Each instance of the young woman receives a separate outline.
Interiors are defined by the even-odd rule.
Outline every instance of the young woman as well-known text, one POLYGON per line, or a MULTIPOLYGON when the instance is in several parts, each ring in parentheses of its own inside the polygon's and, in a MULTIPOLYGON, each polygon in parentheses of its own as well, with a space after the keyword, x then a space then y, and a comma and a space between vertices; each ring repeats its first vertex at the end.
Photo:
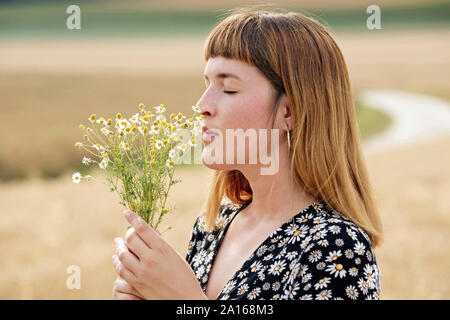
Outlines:
MULTIPOLYGON (((378 299, 380 292, 380 273, 373 249, 382 242, 381 223, 372 192, 361 150, 359 133, 346 64, 340 50, 326 29, 314 20, 301 14, 242 10, 226 18, 212 30, 205 45, 205 73, 206 89, 197 104, 205 117, 203 163, 216 172, 204 212, 195 220, 185 261, 153 230, 132 213, 126 218, 132 224, 125 241, 119 239, 114 264, 119 276, 114 288, 113 298, 180 299, 378 299), (257 130, 278 129, 279 135, 269 134, 264 143, 270 145, 270 154, 277 154, 278 164, 276 174, 261 174, 262 163, 261 158, 254 164, 237 162, 235 153, 231 162, 211 162, 212 151, 221 152, 224 160, 230 149, 217 150, 216 139, 223 138, 227 129, 257 130)), ((249 145, 237 151, 249 156, 249 145)), ((262 136, 257 135, 259 150, 262 136)))

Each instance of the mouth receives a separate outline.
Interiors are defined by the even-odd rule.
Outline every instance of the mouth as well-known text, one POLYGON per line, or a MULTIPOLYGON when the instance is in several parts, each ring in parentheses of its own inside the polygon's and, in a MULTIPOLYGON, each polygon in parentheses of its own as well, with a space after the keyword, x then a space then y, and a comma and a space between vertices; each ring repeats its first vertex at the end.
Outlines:
POLYGON ((212 139, 216 138, 214 137, 219 135, 217 133, 210 130, 207 130, 203 132, 202 140, 205 141, 212 141, 212 139))

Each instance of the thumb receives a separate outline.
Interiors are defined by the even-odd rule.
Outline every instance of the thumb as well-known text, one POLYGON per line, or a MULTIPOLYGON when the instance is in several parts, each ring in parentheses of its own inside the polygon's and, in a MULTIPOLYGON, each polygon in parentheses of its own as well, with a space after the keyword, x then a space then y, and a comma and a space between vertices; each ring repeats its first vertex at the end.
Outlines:
POLYGON ((161 236, 160 232, 158 231, 160 230, 156 230, 157 233, 161 236))

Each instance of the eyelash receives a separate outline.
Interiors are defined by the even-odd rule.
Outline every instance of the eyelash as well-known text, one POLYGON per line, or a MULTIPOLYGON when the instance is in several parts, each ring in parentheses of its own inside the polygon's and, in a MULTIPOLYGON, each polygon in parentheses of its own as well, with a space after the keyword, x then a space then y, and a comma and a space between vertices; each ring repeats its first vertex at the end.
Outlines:
MULTIPOLYGON (((226 94, 230 94, 231 95, 237 93, 236 91, 228 91, 224 90, 223 92, 226 94)), ((206 87, 208 87, 208 84, 206 84, 206 87)))

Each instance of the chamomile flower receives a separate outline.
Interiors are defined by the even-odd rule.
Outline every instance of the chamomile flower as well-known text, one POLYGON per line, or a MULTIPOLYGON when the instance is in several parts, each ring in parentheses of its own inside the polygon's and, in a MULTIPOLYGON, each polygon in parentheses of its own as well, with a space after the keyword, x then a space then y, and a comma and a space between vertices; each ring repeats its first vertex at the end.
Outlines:
POLYGON ((151 127, 151 131, 153 134, 157 134, 159 133, 159 129, 160 129, 158 125, 152 125, 151 127))
POLYGON ((172 148, 169 152, 169 158, 174 159, 174 158, 176 155, 176 151, 173 149, 172 148))
POLYGON ((82 142, 76 142, 75 145, 75 147, 80 148, 84 145, 83 144, 82 142))
POLYGON ((138 113, 134 115, 130 118, 130 122, 134 124, 138 124, 139 122, 139 118, 138 120, 139 116, 139 113, 138 113))
POLYGON ((106 136, 110 135, 112 132, 105 127, 104 127, 99 130, 106 136))
POLYGON ((198 106, 192 106, 193 111, 197 112, 198 113, 202 112, 200 111, 200 107, 198 106))
POLYGON ((197 139, 193 138, 189 141, 189 145, 192 147, 195 147, 196 145, 196 140, 197 139))
POLYGON ((93 144, 92 148, 93 147, 97 150, 101 152, 105 151, 104 150, 104 147, 101 145, 97 143, 98 144, 93 144))
POLYGON ((138 117, 138 122, 144 125, 148 125, 149 123, 149 116, 145 115, 146 116, 142 116, 138 117))
POLYGON ((161 113, 165 112, 166 109, 164 104, 160 104, 159 106, 154 107, 157 111, 157 113, 161 113))
POLYGON ((73 174, 72 177, 73 182, 78 184, 81 180, 81 176, 82 177, 80 173, 78 172, 77 172, 73 174))
POLYGON ((122 128, 125 128, 129 126, 131 126, 129 121, 125 119, 120 119, 118 122, 117 120, 116 127, 122 128))
POLYGON ((99 167, 102 169, 106 169, 108 165, 108 159, 104 159, 99 163, 99 167))
POLYGON ((96 118, 96 115, 95 114, 91 114, 91 116, 87 119, 92 123, 94 123, 96 118))
POLYGON ((103 125, 107 125, 107 121, 102 117, 96 121, 98 123, 103 125))
POLYGON ((90 158, 84 157, 83 156, 82 163, 85 165, 89 165, 92 161, 90 158))
POLYGON ((167 167, 172 168, 173 168, 175 163, 174 162, 172 159, 167 159, 166 164, 167 167))
POLYGON ((156 139, 155 144, 156 149, 160 150, 164 145, 163 141, 159 140, 157 140, 156 139))
POLYGON ((145 135, 149 131, 147 126, 143 125, 145 126, 138 127, 139 132, 143 135, 145 135))
POLYGON ((126 151, 130 150, 129 144, 126 142, 122 142, 121 144, 121 148, 126 151))

